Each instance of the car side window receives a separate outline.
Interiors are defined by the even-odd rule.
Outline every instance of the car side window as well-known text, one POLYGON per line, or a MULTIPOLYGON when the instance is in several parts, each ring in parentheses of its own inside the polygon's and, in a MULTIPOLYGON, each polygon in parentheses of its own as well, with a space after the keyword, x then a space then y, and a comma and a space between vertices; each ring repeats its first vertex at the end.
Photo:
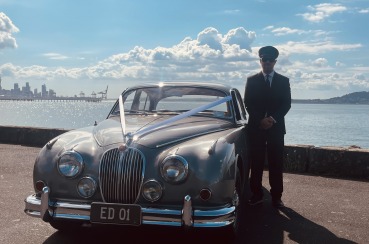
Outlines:
POLYGON ((150 100, 147 92, 144 91, 139 89, 133 92, 127 96, 124 107, 125 107, 125 111, 127 109, 133 111, 142 111, 149 110, 150 106, 150 100))
MULTIPOLYGON (((128 94, 124 99, 124 110, 127 111, 132 110, 133 101, 135 96, 136 92, 129 92, 131 93, 126 93, 128 94)), ((108 117, 113 116, 119 115, 120 113, 120 109, 118 100, 115 104, 108 117)))
MULTIPOLYGON (((136 92, 131 92, 127 97, 124 102, 124 109, 127 110, 131 110, 132 108, 133 101, 135 96, 136 92)), ((119 107, 118 108, 119 110, 119 107)))
POLYGON ((139 98, 139 110, 146 111, 144 110, 149 110, 150 106, 150 100, 148 94, 144 91, 142 91, 139 98))

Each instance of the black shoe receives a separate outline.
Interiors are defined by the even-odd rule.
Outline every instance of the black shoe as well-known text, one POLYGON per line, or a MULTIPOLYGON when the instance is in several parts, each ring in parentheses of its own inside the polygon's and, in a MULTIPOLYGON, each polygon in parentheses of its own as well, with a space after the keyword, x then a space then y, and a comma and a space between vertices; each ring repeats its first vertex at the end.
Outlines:
POLYGON ((284 208, 285 206, 281 199, 273 199, 272 201, 272 205, 276 208, 284 208))
POLYGON ((252 206, 259 205, 257 204, 262 204, 263 202, 263 197, 257 196, 253 195, 255 196, 253 196, 248 200, 248 204, 252 206))

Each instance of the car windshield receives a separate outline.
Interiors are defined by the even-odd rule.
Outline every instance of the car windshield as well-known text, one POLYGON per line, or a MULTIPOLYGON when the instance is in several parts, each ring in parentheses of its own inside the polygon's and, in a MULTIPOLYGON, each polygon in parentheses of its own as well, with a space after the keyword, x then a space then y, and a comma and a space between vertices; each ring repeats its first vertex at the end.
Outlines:
MULTIPOLYGON (((221 91, 215 89, 194 87, 174 86, 166 86, 162 87, 149 87, 126 91, 123 95, 124 109, 126 115, 133 114, 179 114, 202 106, 211 104, 224 98, 224 97, 228 95, 221 91)), ((209 116, 230 119, 232 115, 229 102, 224 102, 214 106, 210 107, 196 113, 197 116, 209 116)), ((113 115, 119 115, 119 106, 116 106, 112 112, 113 115)))

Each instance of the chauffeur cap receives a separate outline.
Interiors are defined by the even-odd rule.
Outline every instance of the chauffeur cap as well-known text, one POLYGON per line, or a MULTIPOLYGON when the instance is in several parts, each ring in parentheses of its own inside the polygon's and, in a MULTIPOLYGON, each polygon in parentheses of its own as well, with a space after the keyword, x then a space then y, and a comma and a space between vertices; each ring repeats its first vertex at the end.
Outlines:
POLYGON ((259 57, 261 58, 266 57, 276 59, 278 57, 279 53, 279 52, 275 47, 271 46, 265 46, 259 49, 259 57))

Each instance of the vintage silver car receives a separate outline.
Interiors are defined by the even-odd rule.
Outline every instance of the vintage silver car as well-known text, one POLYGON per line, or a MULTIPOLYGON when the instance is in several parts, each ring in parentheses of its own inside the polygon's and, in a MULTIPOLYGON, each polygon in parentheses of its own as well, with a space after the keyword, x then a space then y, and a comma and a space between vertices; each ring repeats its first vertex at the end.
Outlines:
POLYGON ((239 212, 243 197, 244 187, 248 187, 248 168, 246 138, 247 121, 245 108, 238 90, 225 85, 190 82, 165 82, 154 84, 145 84, 126 89, 116 102, 106 119, 93 126, 67 132, 51 140, 43 147, 35 161, 33 176, 35 194, 28 196, 25 200, 25 213, 42 219, 58 230, 69 230, 80 226, 106 224, 139 226, 149 225, 183 226, 192 228, 203 227, 217 227, 230 233, 236 232, 239 224, 239 212))

